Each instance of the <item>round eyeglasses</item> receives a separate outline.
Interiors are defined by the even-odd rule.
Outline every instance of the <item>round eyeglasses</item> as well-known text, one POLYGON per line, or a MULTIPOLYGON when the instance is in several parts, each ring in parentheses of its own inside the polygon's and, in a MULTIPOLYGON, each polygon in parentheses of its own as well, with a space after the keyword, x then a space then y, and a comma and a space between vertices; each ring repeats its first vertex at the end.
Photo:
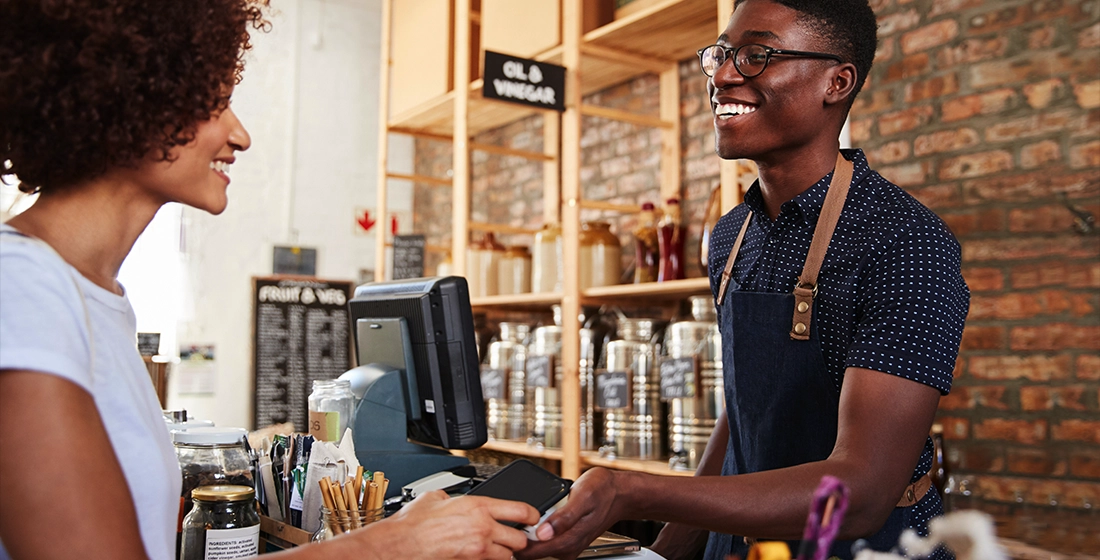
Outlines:
POLYGON ((826 53, 778 49, 757 44, 748 44, 737 47, 728 47, 720 45, 712 45, 696 51, 699 57, 701 70, 707 77, 713 77, 717 71, 728 59, 732 58, 737 72, 746 78, 756 77, 764 72, 772 56, 786 56, 804 58, 830 59, 839 63, 844 61, 838 56, 826 53))

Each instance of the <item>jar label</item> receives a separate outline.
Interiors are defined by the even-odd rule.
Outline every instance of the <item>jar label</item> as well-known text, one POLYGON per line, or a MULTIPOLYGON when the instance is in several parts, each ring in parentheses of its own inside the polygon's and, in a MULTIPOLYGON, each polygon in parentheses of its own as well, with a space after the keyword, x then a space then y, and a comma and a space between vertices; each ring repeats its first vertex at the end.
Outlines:
POLYGON ((596 390, 595 394, 596 400, 596 408, 601 410, 627 408, 631 406, 629 391, 630 373, 626 371, 609 371, 597 373, 595 378, 596 390))
POLYGON ((505 398, 505 371, 501 369, 495 369, 483 366, 481 370, 481 377, 482 394, 484 400, 505 398))
POLYGON ((551 356, 545 355, 528 356, 526 363, 526 374, 525 379, 527 387, 553 387, 553 380, 552 376, 553 366, 551 356))
POLYGON ((258 555, 258 547, 260 526, 258 524, 250 527, 230 529, 211 529, 206 531, 205 560, 229 560, 253 557, 258 555))
POLYGON ((661 362, 659 367, 660 379, 660 392, 662 400, 695 397, 696 361, 692 356, 682 358, 667 358, 661 362))
POLYGON ((325 441, 338 441, 342 434, 339 433, 340 416, 340 412, 321 412, 309 410, 309 434, 318 440, 325 441))

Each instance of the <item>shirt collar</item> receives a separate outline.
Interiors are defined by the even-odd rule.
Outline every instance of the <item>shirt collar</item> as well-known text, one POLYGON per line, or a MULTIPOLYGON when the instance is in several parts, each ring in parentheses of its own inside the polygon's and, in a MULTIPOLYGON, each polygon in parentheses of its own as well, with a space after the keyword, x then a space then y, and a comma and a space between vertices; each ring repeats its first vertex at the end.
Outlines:
MULTIPOLYGON (((823 206, 824 201, 833 173, 830 172, 809 188, 781 206, 780 216, 792 213, 806 223, 811 225, 815 224, 823 206)), ((842 149, 842 153, 854 166, 852 185, 858 185, 863 179, 869 169, 862 149, 842 149)), ((758 179, 752 185, 745 195, 744 201, 747 207, 756 214, 767 216, 764 207, 764 203, 758 179)))

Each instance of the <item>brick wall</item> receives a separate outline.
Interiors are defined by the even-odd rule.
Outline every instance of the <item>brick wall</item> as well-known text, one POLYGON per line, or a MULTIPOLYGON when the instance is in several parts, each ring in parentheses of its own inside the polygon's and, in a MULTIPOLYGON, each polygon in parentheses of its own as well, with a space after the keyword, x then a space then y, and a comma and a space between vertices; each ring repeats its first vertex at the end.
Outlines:
MULTIPOLYGON (((871 77, 852 110, 852 144, 864 148, 873 166, 942 216, 963 244, 964 274, 972 292, 972 303, 952 394, 942 399, 940 421, 945 425, 951 469, 969 479, 982 497, 1010 502, 1016 492, 1039 504, 1053 497, 1071 507, 1100 503, 1100 235, 1076 233, 1073 216, 1061 199, 1093 215, 1100 215, 1100 2, 1089 0, 871 0, 880 20, 880 48, 871 77)), ((657 200, 658 134, 653 130, 586 117, 583 122, 581 179, 585 198, 630 203, 657 200)), ((691 260, 697 257, 701 218, 709 191, 719 180, 704 78, 691 60, 681 63, 682 184, 691 260)), ((473 219, 525 225, 541 222, 541 164, 477 153, 473 167, 473 219)), ((415 207, 417 228, 428 232, 432 243, 450 242, 450 192, 445 188, 417 187, 415 207)), ((650 75, 593 95, 585 101, 656 115, 658 79, 650 75)), ((531 119, 479 137, 477 141, 541 150, 541 119, 531 119)), ((417 172, 444 176, 450 167, 449 145, 417 142, 417 172)), ((624 242, 624 255, 633 254, 628 234, 633 217, 584 212, 582 219, 609 219, 624 242)), ((531 243, 521 237, 504 242, 531 243)))
POLYGON ((1076 233, 1073 216, 1061 199, 1094 215, 1100 214, 1100 3, 1084 0, 872 0, 880 25, 880 46, 869 82, 852 111, 853 144, 864 148, 874 167, 940 214, 962 243, 964 274, 973 295, 952 394, 941 400, 940 420, 945 424, 951 466, 960 475, 973 477, 981 496, 1008 501, 1018 492, 1030 501, 1046 503, 1052 496, 1072 508, 1100 500, 1100 235, 1076 233))

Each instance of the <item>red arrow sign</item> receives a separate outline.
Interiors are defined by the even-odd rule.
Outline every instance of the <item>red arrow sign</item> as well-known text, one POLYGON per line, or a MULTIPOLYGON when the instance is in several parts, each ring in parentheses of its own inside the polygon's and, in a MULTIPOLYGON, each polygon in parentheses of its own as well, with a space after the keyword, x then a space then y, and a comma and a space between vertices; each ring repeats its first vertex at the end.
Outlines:
POLYGON ((362 216, 357 218, 357 222, 360 227, 365 231, 370 231, 372 227, 376 224, 376 220, 372 219, 369 210, 364 210, 362 216))

